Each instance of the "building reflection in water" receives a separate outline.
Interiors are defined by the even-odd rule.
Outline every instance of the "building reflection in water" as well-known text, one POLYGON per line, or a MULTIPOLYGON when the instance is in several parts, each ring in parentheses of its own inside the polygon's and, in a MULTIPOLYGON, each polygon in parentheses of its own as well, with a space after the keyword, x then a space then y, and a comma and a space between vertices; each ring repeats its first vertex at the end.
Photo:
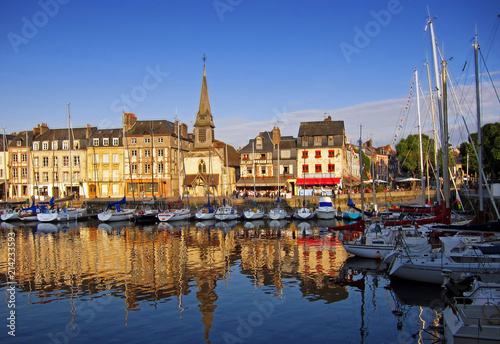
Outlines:
MULTIPOLYGON (((274 296, 279 296, 287 284, 299 284, 302 295, 312 301, 323 300, 329 303, 345 299, 348 295, 345 287, 337 282, 342 278, 342 267, 347 255, 335 233, 303 223, 291 223, 273 226, 235 223, 216 226, 212 223, 205 226, 192 223, 185 223, 174 226, 165 224, 146 227, 136 227, 128 223, 84 225, 72 228, 56 225, 40 228, 16 228, 16 281, 22 290, 29 293, 30 304, 42 304, 66 298, 99 297, 106 295, 122 298, 126 304, 124 318, 127 326, 129 312, 140 311, 142 307, 172 301, 176 302, 179 309, 179 317, 184 316, 183 296, 195 293, 205 330, 206 341, 214 319, 217 299, 216 287, 221 280, 229 287, 231 283, 231 272, 237 269, 257 288, 264 286, 272 287, 274 296)), ((7 250, 0 250, 0 288, 5 286, 7 266, 7 250)), ((0 247, 6 247, 9 229, 0 230, 0 247)))

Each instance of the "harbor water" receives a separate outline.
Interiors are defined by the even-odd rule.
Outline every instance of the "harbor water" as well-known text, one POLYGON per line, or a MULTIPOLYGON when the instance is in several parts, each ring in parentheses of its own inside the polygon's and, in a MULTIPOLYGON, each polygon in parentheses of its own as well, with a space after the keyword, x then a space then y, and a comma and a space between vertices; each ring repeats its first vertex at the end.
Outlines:
POLYGON ((341 243, 342 238, 354 234, 335 230, 337 220, 312 222, 277 221, 187 222, 138 225, 131 222, 115 223, 101 223, 97 221, 51 224, 2 223, 0 233, 0 290, 2 294, 0 343, 379 343, 430 343, 439 339, 439 314, 444 307, 440 297, 440 287, 390 280, 383 264, 377 261, 349 257, 341 243))

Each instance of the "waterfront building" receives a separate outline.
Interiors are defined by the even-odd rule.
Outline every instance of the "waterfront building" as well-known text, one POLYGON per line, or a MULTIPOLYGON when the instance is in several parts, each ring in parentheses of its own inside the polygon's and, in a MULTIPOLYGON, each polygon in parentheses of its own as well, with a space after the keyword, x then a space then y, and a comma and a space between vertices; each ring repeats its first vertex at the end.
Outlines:
MULTIPOLYGON (((250 139, 248 144, 239 150, 240 156, 240 179, 237 184, 239 189, 244 189, 253 190, 255 174, 255 185, 257 190, 269 190, 274 191, 278 189, 278 182, 281 190, 290 191, 294 190, 295 176, 295 172, 297 169, 297 155, 296 138, 289 136, 280 136, 279 148, 280 157, 278 166, 278 144, 273 143, 273 131, 265 131, 258 134, 254 139, 250 139), (278 167, 279 172, 280 180, 278 180, 278 167)), ((279 130, 278 127, 272 130, 279 130)))
POLYGON ((92 131, 97 129, 88 125, 84 128, 50 129, 43 123, 39 127, 31 144, 32 175, 31 182, 34 186, 34 196, 38 200, 68 196, 72 194, 76 197, 85 196, 85 190, 83 186, 87 179, 87 143, 92 131))
POLYGON ((345 132, 344 121, 333 121, 329 115, 324 121, 306 122, 301 122, 299 129, 297 143, 297 165, 300 169, 297 173, 296 188, 316 189, 319 193, 323 192, 330 193, 333 188, 338 186, 342 186, 343 182, 344 172, 347 167, 347 158, 345 146, 345 132))
POLYGON ((9 178, 8 182, 9 186, 9 197, 20 200, 22 198, 30 198, 34 193, 30 177, 32 173, 30 173, 32 164, 30 156, 30 147, 34 136, 40 134, 40 124, 38 127, 33 129, 33 131, 23 131, 14 136, 10 142, 8 150, 9 152, 9 178))
POLYGON ((206 75, 206 70, 204 65, 199 107, 194 126, 193 132, 194 148, 184 155, 183 161, 185 165, 185 177, 183 185, 180 186, 186 190, 182 191, 192 196, 205 196, 208 194, 227 197, 231 195, 236 185, 237 180, 236 178, 239 167, 239 154, 232 146, 215 139, 215 126, 211 112, 206 75))
POLYGON ((1 137, 0 146, 0 199, 4 200, 8 197, 11 197, 11 193, 9 189, 10 169, 9 167, 10 163, 9 145, 13 139, 15 135, 11 134, 7 136, 4 132, 1 137))
POLYGON ((85 184, 85 193, 89 198, 102 197, 124 197, 124 159, 123 128, 115 128, 113 129, 96 129, 92 131, 88 139, 87 148, 87 173, 86 171, 87 179, 85 184))
POLYGON ((179 186, 180 180, 179 176, 182 171, 182 158, 193 146, 192 138, 188 135, 187 125, 183 123, 179 125, 178 121, 172 122, 165 120, 138 120, 133 113, 123 113, 124 119, 125 146, 124 161, 125 195, 131 197, 168 197, 179 196, 179 186))

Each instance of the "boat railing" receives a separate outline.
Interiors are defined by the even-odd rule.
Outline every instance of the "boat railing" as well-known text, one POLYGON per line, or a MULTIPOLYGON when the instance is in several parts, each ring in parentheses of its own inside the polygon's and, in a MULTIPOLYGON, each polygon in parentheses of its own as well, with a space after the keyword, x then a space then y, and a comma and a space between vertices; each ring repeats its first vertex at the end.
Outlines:
POLYGON ((458 317, 457 311, 460 315, 464 323, 469 325, 476 324, 479 326, 500 326, 500 302, 497 295, 490 295, 492 296, 474 297, 475 298, 467 297, 455 297, 452 308, 458 317))

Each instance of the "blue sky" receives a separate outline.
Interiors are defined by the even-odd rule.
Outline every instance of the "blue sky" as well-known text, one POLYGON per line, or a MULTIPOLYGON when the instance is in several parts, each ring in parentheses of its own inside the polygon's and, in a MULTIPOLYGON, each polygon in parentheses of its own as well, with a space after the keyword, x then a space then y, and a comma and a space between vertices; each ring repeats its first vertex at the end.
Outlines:
MULTIPOLYGON (((419 70, 423 96, 429 92, 424 62, 431 57, 430 32, 424 32, 429 8, 434 20, 436 35, 441 51, 446 59, 456 87, 464 97, 463 108, 474 132, 473 77, 472 40, 476 29, 489 71, 497 87, 500 79, 500 33, 494 34, 500 12, 500 0, 458 1, 296 1, 239 0, 147 1, 46 0, 34 1, 3 0, 0 5, 0 60, 1 126, 7 133, 29 129, 44 121, 51 128, 67 127, 66 104, 70 102, 72 127, 90 125, 102 128, 121 127, 121 110, 132 112, 140 119, 175 119, 175 115, 192 127, 198 109, 203 67, 202 56, 206 54, 207 79, 217 138, 238 147, 243 146, 260 131, 269 130, 277 124, 284 134, 297 136, 300 121, 322 120, 327 112, 335 120, 344 120, 350 142, 359 140, 359 126, 363 125, 363 140, 373 139, 377 147, 416 132, 415 89, 412 94, 409 109, 403 113, 410 91, 414 69, 419 70), (400 122, 405 128, 397 129, 400 122)), ((500 106, 487 75, 482 73, 484 123, 500 121, 500 106)), ((465 140, 464 131, 456 126, 458 109, 452 105, 450 117, 452 141, 458 143, 465 140)), ((424 133, 429 133, 430 126, 428 106, 421 98, 424 133)))

